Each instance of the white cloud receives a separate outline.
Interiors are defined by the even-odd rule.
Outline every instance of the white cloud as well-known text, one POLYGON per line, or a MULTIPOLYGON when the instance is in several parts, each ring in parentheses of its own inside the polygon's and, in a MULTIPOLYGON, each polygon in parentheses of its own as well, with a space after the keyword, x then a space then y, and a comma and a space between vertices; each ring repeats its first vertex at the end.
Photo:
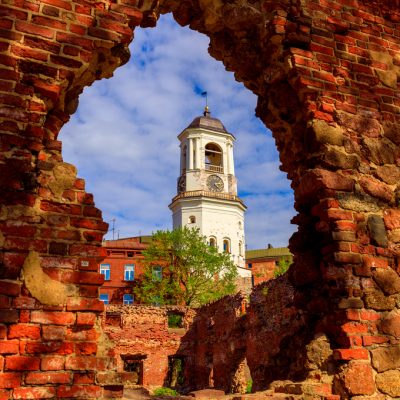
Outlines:
POLYGON ((121 237, 148 234, 157 229, 170 228, 172 223, 168 205, 176 192, 176 182, 179 166, 179 146, 176 137, 204 109, 204 99, 199 94, 203 89, 208 91, 212 115, 220 119, 229 131, 236 135, 235 158, 240 193, 249 208, 246 217, 247 248, 264 247, 268 242, 276 246, 285 246, 294 228, 288 222, 294 214, 292 193, 284 173, 280 172, 277 152, 271 134, 254 115, 256 97, 233 79, 233 73, 226 72, 223 65, 210 57, 207 52, 208 38, 186 28, 181 28, 168 16, 163 16, 156 29, 135 30, 135 39, 131 47, 132 56, 129 63, 115 71, 113 79, 98 81, 81 94, 78 111, 63 129, 62 134, 64 160, 77 166, 79 175, 85 179, 87 190, 94 194, 96 204, 103 212, 104 220, 109 221, 116 217, 116 228, 121 237))

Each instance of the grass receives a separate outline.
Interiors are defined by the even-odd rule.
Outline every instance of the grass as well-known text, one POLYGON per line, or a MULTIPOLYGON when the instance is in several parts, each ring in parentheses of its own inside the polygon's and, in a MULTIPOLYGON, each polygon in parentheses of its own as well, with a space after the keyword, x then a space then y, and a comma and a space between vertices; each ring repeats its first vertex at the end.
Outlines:
POLYGON ((169 388, 165 387, 161 387, 156 389, 155 389, 153 393, 154 396, 177 396, 178 394, 176 390, 169 388))

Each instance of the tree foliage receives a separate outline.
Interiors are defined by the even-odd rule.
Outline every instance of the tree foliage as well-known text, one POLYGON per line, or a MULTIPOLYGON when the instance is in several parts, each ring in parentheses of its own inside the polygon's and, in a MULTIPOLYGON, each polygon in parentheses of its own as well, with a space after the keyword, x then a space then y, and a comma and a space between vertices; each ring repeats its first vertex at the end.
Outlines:
POLYGON ((235 290, 235 282, 237 275, 237 268, 232 262, 228 253, 218 253, 217 249, 208 245, 205 238, 200 235, 198 229, 190 229, 185 227, 169 231, 158 231, 153 235, 151 245, 143 252, 144 258, 144 272, 134 290, 135 295, 141 303, 155 304, 180 304, 195 307, 214 301, 228 294, 232 294, 235 290), (162 278, 157 273, 157 267, 162 267, 162 278))
POLYGON ((288 270, 290 266, 293 262, 293 258, 292 256, 288 256, 286 257, 282 257, 280 258, 274 271, 274 277, 276 278, 283 274, 288 270))

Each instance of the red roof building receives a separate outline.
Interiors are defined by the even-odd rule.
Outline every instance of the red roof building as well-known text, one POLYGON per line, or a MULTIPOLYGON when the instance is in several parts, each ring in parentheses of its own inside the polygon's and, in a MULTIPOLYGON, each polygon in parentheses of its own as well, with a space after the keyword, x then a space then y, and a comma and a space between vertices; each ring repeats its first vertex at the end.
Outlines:
POLYGON ((275 248, 268 244, 267 248, 254 250, 247 250, 245 254, 245 263, 247 269, 251 270, 252 274, 252 286, 254 286, 274 278, 274 274, 278 266, 279 261, 282 259, 292 260, 292 255, 287 247, 283 247, 275 248))

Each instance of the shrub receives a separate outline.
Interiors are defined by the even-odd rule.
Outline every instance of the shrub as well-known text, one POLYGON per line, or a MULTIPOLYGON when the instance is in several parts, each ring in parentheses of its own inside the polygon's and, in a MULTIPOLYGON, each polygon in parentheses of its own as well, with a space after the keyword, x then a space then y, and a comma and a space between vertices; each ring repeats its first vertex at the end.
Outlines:
POLYGON ((247 383, 246 390, 246 394, 252 393, 252 386, 253 382, 251 378, 247 383))

